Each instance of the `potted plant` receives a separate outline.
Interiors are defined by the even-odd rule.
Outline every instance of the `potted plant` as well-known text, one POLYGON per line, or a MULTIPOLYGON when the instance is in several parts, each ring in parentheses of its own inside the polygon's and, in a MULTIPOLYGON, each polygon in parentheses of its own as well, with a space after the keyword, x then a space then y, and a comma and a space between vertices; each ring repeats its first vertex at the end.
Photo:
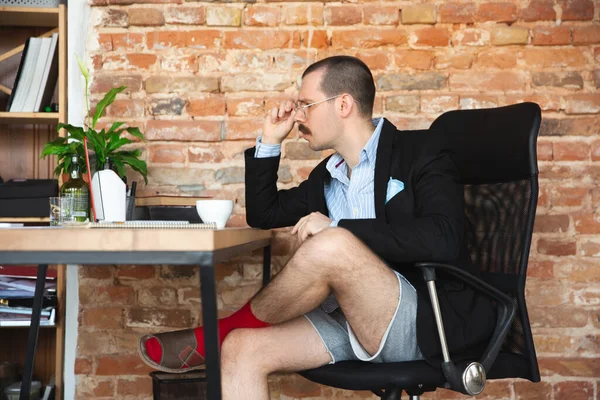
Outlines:
POLYGON ((105 95, 102 100, 97 103, 93 117, 90 116, 89 105, 89 72, 78 57, 79 68, 85 80, 85 89, 87 124, 83 127, 59 123, 56 130, 64 129, 69 133, 68 137, 60 137, 45 144, 41 156, 43 158, 49 155, 57 155, 57 166, 54 171, 55 175, 65 174, 69 172, 72 156, 78 156, 84 172, 87 171, 85 159, 84 138, 87 138, 88 149, 95 153, 95 167, 97 171, 103 170, 108 160, 110 161, 110 167, 123 179, 126 175, 125 165, 141 174, 147 184, 147 166, 145 161, 140 159, 141 153, 140 149, 128 150, 121 149, 124 146, 134 142, 130 139, 120 136, 125 132, 140 139, 145 140, 144 136, 137 127, 123 127, 124 122, 114 122, 108 130, 103 129, 97 130, 97 121, 104 113, 107 107, 113 103, 116 98, 117 94, 125 90, 126 86, 119 87, 110 89, 105 95))

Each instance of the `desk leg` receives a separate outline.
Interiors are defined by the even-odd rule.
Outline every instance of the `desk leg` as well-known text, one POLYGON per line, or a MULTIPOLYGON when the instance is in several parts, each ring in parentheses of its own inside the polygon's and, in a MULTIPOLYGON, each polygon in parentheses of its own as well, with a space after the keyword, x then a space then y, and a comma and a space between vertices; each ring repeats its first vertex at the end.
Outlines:
POLYGON ((20 391, 20 400, 29 400, 29 396, 33 372, 33 368, 39 332, 40 318, 46 277, 47 265, 39 265, 38 268, 36 284, 32 312, 30 328, 28 334, 28 339, 26 351, 26 356, 24 368, 23 378, 20 391))
POLYGON ((200 278, 202 310, 206 356, 207 390, 207 399, 212 400, 221 400, 222 396, 221 391, 221 381, 220 356, 217 327, 217 305, 215 285, 215 280, 214 261, 209 264, 200 266, 200 278))
POLYGON ((263 249, 263 287, 267 285, 269 283, 271 274, 271 245, 267 246, 263 249))

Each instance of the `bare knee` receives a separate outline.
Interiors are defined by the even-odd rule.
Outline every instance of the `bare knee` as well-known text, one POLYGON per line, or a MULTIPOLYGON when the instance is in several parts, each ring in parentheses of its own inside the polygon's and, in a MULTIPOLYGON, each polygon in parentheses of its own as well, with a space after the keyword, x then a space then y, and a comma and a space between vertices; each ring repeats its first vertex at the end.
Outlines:
POLYGON ((338 270, 351 264, 347 261, 362 248, 368 251, 365 245, 348 230, 341 228, 330 228, 321 232, 303 243, 294 256, 308 261, 306 266, 312 266, 322 272, 324 268, 330 267, 335 269, 335 273, 342 272, 338 270))
POLYGON ((261 340, 255 329, 235 329, 228 334, 223 343, 221 349, 221 364, 224 375, 237 374, 237 371, 246 371, 251 370, 260 373, 269 374, 267 364, 261 354, 261 340))

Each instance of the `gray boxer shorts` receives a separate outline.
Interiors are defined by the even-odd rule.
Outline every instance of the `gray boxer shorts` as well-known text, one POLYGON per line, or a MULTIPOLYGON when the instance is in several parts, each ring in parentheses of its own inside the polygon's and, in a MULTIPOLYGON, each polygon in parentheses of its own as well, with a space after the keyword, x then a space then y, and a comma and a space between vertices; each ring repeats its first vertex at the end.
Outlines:
POLYGON ((395 271, 397 276, 400 288, 398 303, 395 314, 389 324, 376 354, 371 355, 363 348, 354 334, 341 308, 333 301, 334 306, 331 308, 331 301, 326 301, 323 305, 304 315, 313 326, 319 335, 332 359, 331 364, 347 360, 359 360, 377 363, 388 362, 397 362, 424 359, 417 344, 416 331, 417 296, 415 289, 402 275, 395 271))

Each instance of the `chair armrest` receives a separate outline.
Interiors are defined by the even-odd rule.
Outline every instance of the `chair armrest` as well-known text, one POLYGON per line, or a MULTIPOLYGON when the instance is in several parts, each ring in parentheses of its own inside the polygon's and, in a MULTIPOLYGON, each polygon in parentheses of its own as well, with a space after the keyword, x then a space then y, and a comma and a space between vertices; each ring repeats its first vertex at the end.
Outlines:
POLYGON ((471 287, 496 301, 498 305, 497 324, 489 343, 485 351, 480 360, 480 364, 484 367, 485 371, 489 371, 497 356, 502 346, 504 340, 510 328, 516 312, 515 306, 511 298, 491 285, 458 267, 448 264, 433 262, 419 262, 414 265, 424 270, 425 281, 435 280, 435 272, 431 273, 434 269, 441 269, 452 274, 471 286, 471 287))

